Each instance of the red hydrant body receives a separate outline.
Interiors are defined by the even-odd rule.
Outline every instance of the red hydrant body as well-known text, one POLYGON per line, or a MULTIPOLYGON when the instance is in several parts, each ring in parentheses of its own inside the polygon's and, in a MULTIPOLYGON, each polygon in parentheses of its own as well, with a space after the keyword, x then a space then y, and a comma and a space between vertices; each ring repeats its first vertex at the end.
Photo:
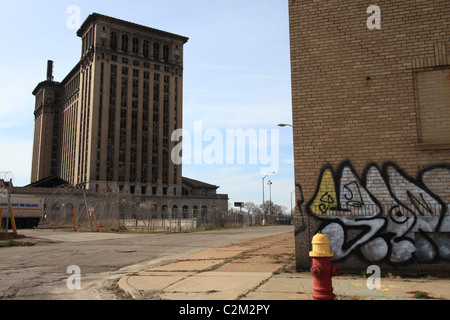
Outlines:
POLYGON ((312 238, 313 249, 310 253, 310 257, 312 258, 312 264, 311 273, 314 278, 314 287, 313 300, 334 300, 335 296, 332 285, 332 277, 338 275, 339 271, 337 266, 331 264, 331 259, 334 253, 330 251, 330 243, 328 237, 321 233, 319 233, 312 238))

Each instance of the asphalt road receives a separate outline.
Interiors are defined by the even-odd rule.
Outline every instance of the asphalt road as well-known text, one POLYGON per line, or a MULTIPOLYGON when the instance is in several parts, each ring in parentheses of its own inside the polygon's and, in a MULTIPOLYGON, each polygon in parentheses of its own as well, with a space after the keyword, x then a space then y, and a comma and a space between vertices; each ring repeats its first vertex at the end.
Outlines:
POLYGON ((34 243, 32 246, 8 247, 0 248, 0 299, 39 300, 107 300, 124 299, 116 289, 116 283, 122 276, 172 260, 178 259, 206 249, 223 246, 275 234, 293 231, 293 226, 264 226, 191 233, 155 234, 69 232, 42 229, 32 230, 20 230, 19 234, 25 236, 34 243))

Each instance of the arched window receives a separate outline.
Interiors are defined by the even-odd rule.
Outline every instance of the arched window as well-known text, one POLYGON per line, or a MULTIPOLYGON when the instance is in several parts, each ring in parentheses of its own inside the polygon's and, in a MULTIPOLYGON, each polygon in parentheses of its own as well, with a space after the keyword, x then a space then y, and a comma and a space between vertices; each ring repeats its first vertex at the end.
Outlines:
POLYGON ((201 211, 201 215, 200 220, 201 218, 202 223, 206 223, 207 221, 207 208, 206 206, 202 206, 201 211))
POLYGON ((129 39, 127 35, 123 35, 122 38, 122 51, 123 53, 127 53, 128 51, 129 43, 129 39))
POLYGON ((144 58, 149 58, 150 50, 150 45, 148 40, 145 40, 143 44, 143 54, 144 58))
POLYGON ((161 208, 161 218, 163 219, 167 219, 167 217, 168 209, 166 205, 163 205, 161 208))
POLYGON ((171 213, 172 214, 172 218, 178 218, 178 207, 177 205, 173 205, 171 213))
POLYGON ((188 210, 189 210, 187 205, 185 205, 184 207, 183 205, 182 212, 182 217, 183 219, 187 219, 188 217, 188 210))
POLYGON ((52 207, 52 211, 51 213, 53 217, 59 218, 61 206, 59 203, 54 203, 52 207))
POLYGON ((169 62, 169 47, 168 45, 164 45, 163 48, 163 58, 164 62, 169 62))
POLYGON ((134 37, 133 40, 133 45, 132 50, 133 54, 139 54, 139 39, 136 37, 134 37))
POLYGON ((153 54, 154 60, 159 61, 159 45, 156 41, 153 46, 153 54))
POLYGON ((110 46, 111 50, 116 51, 117 51, 117 34, 114 32, 111 33, 110 42, 110 46))
POLYGON ((154 205, 150 208, 150 214, 151 218, 157 218, 158 207, 156 204, 154 205))

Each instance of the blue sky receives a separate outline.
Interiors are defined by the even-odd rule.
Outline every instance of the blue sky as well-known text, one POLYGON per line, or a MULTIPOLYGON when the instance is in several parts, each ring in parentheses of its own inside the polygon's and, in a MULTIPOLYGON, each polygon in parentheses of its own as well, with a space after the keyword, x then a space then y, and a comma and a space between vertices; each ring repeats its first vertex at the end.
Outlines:
MULTIPOLYGON (((278 128, 277 123, 292 123, 291 98, 288 1, 278 0, 118 0, 104 1, 21 0, 1 2, 0 31, 2 42, 0 53, 0 151, 0 171, 11 171, 14 175, 14 185, 21 186, 28 184, 30 179, 34 118, 34 98, 31 92, 39 82, 45 80, 47 59, 55 60, 54 78, 60 82, 80 59, 81 41, 76 35, 76 29, 70 29, 66 24, 72 13, 67 11, 70 6, 77 6, 81 12, 81 23, 91 13, 95 12, 189 37, 184 53, 184 128, 193 132, 195 122, 201 122, 204 131, 211 129, 221 131, 225 137, 226 130, 254 130, 259 133, 262 129, 279 131, 279 147, 279 169, 276 175, 265 178, 272 180, 272 201, 290 209, 294 180, 292 128, 278 128)), ((220 186, 219 192, 229 194, 231 202, 240 201, 262 203, 262 185, 261 164, 247 164, 201 165, 183 165, 183 175, 220 186)), ((265 200, 269 199, 269 189, 266 184, 265 200)))

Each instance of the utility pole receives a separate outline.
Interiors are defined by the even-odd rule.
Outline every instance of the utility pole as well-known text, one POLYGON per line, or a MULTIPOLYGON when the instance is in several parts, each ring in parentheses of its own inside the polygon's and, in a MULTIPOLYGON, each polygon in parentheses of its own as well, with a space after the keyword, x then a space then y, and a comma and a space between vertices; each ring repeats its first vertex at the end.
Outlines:
POLYGON ((269 218, 271 215, 271 209, 272 205, 271 196, 271 190, 272 182, 269 180, 268 182, 270 195, 269 208, 269 218))
POLYGON ((267 176, 273 174, 277 173, 275 172, 270 172, 262 178, 262 183, 263 199, 262 205, 263 213, 263 220, 265 217, 265 210, 264 210, 265 196, 264 198, 265 188, 264 181, 267 176))

